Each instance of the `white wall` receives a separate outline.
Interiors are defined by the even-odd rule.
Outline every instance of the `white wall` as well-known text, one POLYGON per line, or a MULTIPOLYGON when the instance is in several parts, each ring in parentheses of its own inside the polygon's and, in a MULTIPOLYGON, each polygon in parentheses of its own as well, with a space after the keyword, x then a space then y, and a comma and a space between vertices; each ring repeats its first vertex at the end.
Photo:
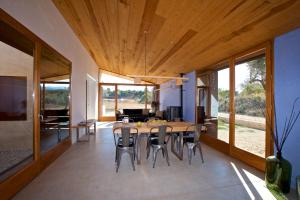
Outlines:
POLYGON ((180 87, 178 86, 176 86, 176 82, 174 80, 170 80, 172 81, 169 81, 160 85, 160 106, 160 111, 168 109, 167 108, 167 106, 180 106, 180 87))
MULTIPOLYGON (((74 124, 84 119, 85 119, 85 101, 86 103, 85 93, 86 75, 87 73, 97 80, 98 71, 98 67, 78 39, 62 16, 53 4, 51 0, 0 0, 0 7, 34 33, 72 62, 72 124, 74 124)), ((74 139, 75 134, 74 133, 72 141, 76 141, 74 139)))

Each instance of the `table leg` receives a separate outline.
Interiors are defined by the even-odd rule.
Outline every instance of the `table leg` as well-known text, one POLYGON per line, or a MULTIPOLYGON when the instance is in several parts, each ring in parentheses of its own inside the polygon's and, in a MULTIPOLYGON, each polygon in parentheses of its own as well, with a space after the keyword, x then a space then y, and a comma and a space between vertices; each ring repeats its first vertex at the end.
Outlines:
POLYGON ((62 141, 61 140, 61 136, 60 127, 58 124, 58 142, 62 141))
POLYGON ((79 140, 79 127, 76 127, 76 133, 77 143, 79 140))
POLYGON ((176 148, 178 145, 178 150, 175 149, 175 141, 177 144, 177 141, 175 139, 176 136, 174 135, 171 136, 171 150, 174 155, 179 159, 182 160, 183 158, 183 132, 180 132, 179 135, 179 145, 176 144, 176 148))
POLYGON ((137 139, 136 150, 136 154, 137 164, 140 165, 141 163, 141 139, 142 135, 140 134, 138 134, 137 139))
POLYGON ((96 121, 94 124, 94 134, 96 138, 96 121))

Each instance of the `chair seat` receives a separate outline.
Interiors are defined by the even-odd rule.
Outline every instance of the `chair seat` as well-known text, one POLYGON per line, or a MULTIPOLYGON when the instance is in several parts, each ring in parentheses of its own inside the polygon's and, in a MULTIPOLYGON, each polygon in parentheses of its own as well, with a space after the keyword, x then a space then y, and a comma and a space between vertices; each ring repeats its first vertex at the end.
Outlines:
MULTIPOLYGON (((152 140, 150 141, 151 145, 160 145, 157 138, 152 138, 154 139, 150 139, 152 140)), ((167 144, 165 140, 164 143, 165 144, 167 144)))
POLYGON ((194 143, 194 137, 184 137, 183 140, 184 143, 194 143))
POLYGON ((149 138, 153 139, 151 138, 157 138, 158 136, 158 134, 150 134, 149 137, 149 138))
POLYGON ((194 132, 192 131, 188 131, 184 133, 183 136, 184 137, 193 137, 194 136, 194 132))
MULTIPOLYGON (((124 147, 121 140, 120 142, 119 140, 118 147, 123 148, 124 147)), ((129 147, 133 147, 134 146, 134 142, 132 141, 130 141, 129 146, 129 147)))

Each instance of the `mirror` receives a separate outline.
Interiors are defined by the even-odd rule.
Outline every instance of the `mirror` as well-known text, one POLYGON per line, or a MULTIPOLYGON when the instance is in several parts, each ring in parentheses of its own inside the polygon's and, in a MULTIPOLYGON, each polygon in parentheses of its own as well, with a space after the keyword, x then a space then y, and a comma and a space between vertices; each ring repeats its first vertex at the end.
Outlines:
POLYGON ((71 75, 71 63, 66 59, 48 47, 42 46, 41 55, 40 82, 40 145, 41 153, 45 153, 70 136, 70 97, 71 81, 70 83, 71 75))

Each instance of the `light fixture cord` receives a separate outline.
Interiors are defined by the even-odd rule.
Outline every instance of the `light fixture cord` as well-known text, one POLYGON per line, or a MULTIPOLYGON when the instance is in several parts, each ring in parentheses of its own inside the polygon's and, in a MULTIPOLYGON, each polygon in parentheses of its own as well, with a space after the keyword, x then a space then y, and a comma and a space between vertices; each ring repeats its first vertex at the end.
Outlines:
POLYGON ((146 75, 146 63, 147 65, 146 59, 147 55, 145 54, 147 54, 146 49, 147 45, 146 47, 146 39, 147 31, 144 31, 145 36, 144 37, 144 47, 145 45, 144 49, 145 53, 144 51, 144 58, 145 64, 144 62, 145 66, 145 70, 144 68, 145 72, 145 77, 146 75))

